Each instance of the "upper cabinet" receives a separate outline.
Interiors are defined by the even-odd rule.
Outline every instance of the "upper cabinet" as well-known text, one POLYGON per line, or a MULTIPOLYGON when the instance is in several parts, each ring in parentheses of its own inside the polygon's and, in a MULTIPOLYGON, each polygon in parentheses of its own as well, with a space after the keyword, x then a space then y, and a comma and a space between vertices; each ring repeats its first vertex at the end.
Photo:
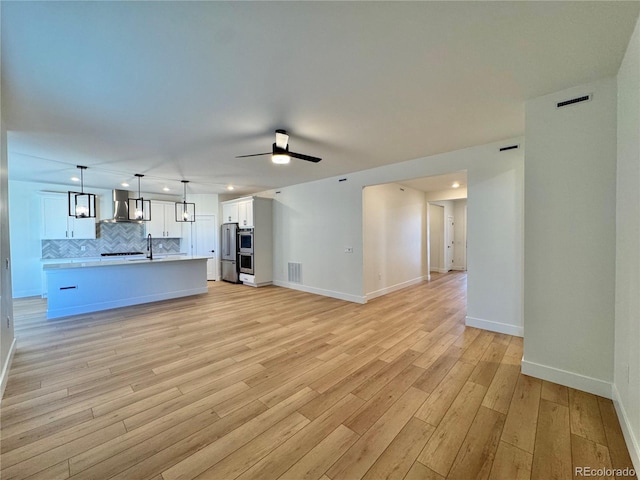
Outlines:
POLYGON ((222 211, 223 223, 238 223, 238 202, 233 201, 231 202, 227 202, 222 204, 222 211))
POLYGON ((175 203, 170 202, 155 201, 151 200, 151 220, 146 223, 146 232, 157 238, 180 238, 182 235, 182 224, 175 221, 175 203))
POLYGON ((222 204, 222 211, 223 223, 238 223, 240 227, 254 227, 254 202, 253 198, 233 200, 222 204))
POLYGON ((253 199, 238 201, 238 223, 240 227, 254 227, 254 201, 253 199))
POLYGON ((56 193, 42 193, 41 198, 42 220, 41 239, 96 239, 96 233, 95 218, 77 218, 68 215, 68 198, 66 194, 56 193))

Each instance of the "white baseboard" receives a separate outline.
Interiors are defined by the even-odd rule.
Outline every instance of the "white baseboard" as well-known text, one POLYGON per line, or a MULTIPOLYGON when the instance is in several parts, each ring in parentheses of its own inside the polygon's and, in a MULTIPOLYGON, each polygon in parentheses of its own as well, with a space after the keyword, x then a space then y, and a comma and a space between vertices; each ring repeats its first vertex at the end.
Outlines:
POLYGON ((13 358, 15 352, 16 344, 16 338, 14 338, 10 347, 8 357, 7 355, 7 360, 4 366, 0 375, 0 399, 4 398, 3 397, 7 382, 10 368, 13 358))
POLYGON ((12 298, 21 298, 37 296, 39 297, 42 295, 42 291, 39 289, 30 289, 28 290, 23 290, 13 291, 13 295, 12 298))
POLYGON ((507 334, 515 336, 523 337, 523 327, 509 324, 482 319, 467 316, 465 320, 465 325, 486 330, 499 333, 507 334))
POLYGON ((618 390, 614 382, 612 386, 612 397, 614 404, 621 426, 621 427, 629 453, 631 457, 636 472, 640 472, 640 440, 635 436, 628 416, 618 390))
POLYGON ((521 364, 521 373, 531 376, 569 387, 611 399, 612 397, 612 384, 606 381, 553 367, 529 361, 523 358, 521 364))
POLYGON ((466 271, 466 268, 463 266, 454 266, 453 265, 452 270, 457 271, 466 271))
POLYGON ((366 294, 365 297, 367 301, 384 295, 392 292, 397 291, 410 286, 418 284, 424 281, 429 279, 429 276, 422 276, 397 284, 366 294))
POLYGON ((286 282, 277 280, 273 280, 273 285, 292 289, 338 299, 362 304, 366 304, 366 297, 349 294, 347 294, 340 292, 311 287, 299 284, 286 282))

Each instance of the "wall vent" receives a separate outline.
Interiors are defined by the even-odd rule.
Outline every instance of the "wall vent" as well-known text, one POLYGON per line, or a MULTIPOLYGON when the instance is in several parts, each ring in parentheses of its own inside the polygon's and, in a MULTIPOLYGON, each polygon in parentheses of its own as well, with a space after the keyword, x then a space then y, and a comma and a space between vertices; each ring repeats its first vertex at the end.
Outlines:
POLYGON ((291 283, 302 283, 301 276, 301 263, 293 262, 288 262, 288 281, 291 283))
POLYGON ((560 108, 571 105, 584 102, 586 101, 590 101, 592 98, 592 94, 587 94, 589 95, 585 95, 571 99, 570 99, 556 103, 556 108, 560 108))
POLYGON ((516 145, 512 145, 499 148, 499 152, 506 151, 514 149, 518 149, 519 147, 519 145, 517 143, 516 145))

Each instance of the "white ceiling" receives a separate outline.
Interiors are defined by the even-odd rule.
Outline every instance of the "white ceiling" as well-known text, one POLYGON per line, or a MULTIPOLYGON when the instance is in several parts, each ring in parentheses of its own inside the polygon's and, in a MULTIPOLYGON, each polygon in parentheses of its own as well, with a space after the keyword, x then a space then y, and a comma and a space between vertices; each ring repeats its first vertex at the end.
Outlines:
POLYGON ((67 184, 78 163, 90 167, 85 176, 87 186, 112 188, 134 173, 144 173, 143 191, 154 191, 166 185, 180 192, 182 177, 191 181, 190 192, 221 193, 227 184, 237 185, 237 193, 248 193, 318 179, 523 135, 525 100, 616 73, 638 16, 639 2, 13 2, 2 1, 2 104, 4 121, 8 124, 10 178, 67 184), (234 159, 238 155, 269 151, 277 127, 290 131, 290 150, 324 158, 318 165, 296 160, 287 166, 272 165, 268 157, 234 159))
POLYGON ((414 189, 426 192, 439 192, 451 190, 454 183, 458 183, 461 192, 464 191, 465 193, 460 195, 460 198, 466 198, 467 178, 467 171, 461 171, 443 175, 424 177, 402 181, 398 183, 414 189))

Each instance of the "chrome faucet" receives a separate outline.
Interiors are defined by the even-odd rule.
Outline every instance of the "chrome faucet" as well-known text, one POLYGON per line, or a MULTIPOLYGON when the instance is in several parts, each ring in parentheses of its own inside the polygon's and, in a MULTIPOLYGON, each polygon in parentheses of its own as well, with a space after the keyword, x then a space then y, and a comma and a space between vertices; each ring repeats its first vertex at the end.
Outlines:
POLYGON ((147 248, 146 248, 149 253, 150 254, 146 257, 150 260, 153 260, 152 239, 152 235, 149 233, 147 237, 147 248))

